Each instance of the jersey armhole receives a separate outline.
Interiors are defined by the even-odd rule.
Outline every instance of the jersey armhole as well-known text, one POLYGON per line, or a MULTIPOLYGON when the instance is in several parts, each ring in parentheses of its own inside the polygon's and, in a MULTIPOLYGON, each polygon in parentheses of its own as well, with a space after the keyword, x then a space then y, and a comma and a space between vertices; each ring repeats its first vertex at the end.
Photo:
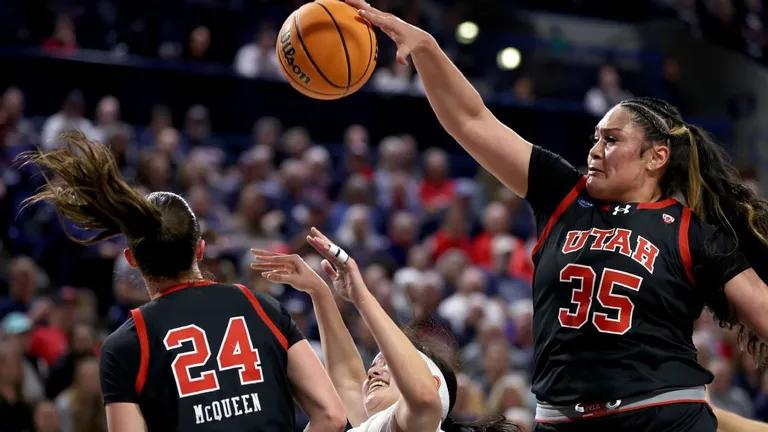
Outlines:
POLYGON ((545 242, 551 231, 554 226, 563 214, 571 205, 575 201, 586 185, 587 178, 583 175, 578 182, 571 190, 561 201, 549 219, 531 252, 532 257, 536 255, 545 242))
POLYGON ((689 233, 691 217, 691 209, 688 207, 683 207, 681 221, 678 234, 679 250, 680 256, 689 282, 695 287, 696 283, 693 273, 693 266, 690 248, 690 244, 689 233))
POLYGON ((134 321, 138 337, 140 350, 140 362, 138 371, 135 382, 135 391, 137 395, 141 394, 146 381, 148 371, 150 354, 147 329, 143 314, 139 308, 135 308, 130 311, 132 317, 134 321))
POLYGON ((288 342, 285 336, 275 324, 265 311, 256 297, 248 288, 240 284, 234 285, 242 292, 249 301, 257 314, 270 330, 284 350, 288 350, 288 342))

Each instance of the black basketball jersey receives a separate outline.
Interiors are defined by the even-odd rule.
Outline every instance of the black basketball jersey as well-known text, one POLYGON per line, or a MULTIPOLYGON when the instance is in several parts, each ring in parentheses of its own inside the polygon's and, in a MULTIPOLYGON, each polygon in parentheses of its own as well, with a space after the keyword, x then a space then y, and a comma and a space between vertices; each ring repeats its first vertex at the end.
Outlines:
POLYGON ((697 386, 710 382, 713 376, 698 364, 692 337, 694 320, 698 318, 704 305, 724 300, 723 285, 749 266, 728 236, 698 221, 688 208, 671 198, 652 203, 601 203, 590 198, 585 187, 587 180, 561 158, 536 147, 531 158, 528 197, 537 216, 539 240, 533 251, 535 270, 533 285, 535 362, 532 390, 540 400, 555 404, 589 401, 606 401, 664 389, 697 386))
POLYGON ((207 280, 170 287, 161 296, 131 312, 132 317, 104 341, 101 359, 101 380, 105 404, 116 402, 138 403, 150 431, 292 431, 294 427, 294 406, 287 374, 287 350, 303 337, 286 311, 273 298, 253 293, 243 286, 222 285, 207 280))

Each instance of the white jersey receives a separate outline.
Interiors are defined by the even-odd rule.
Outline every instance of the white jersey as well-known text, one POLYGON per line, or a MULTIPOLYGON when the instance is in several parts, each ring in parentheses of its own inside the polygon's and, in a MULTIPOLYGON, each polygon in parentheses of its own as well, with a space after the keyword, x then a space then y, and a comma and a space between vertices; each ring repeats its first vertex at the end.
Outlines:
MULTIPOLYGON (((349 430, 348 432, 397 432, 396 420, 395 419, 395 414, 397 403, 396 403, 386 409, 379 412, 370 417, 364 422, 358 426, 349 430)), ((436 432, 443 432, 439 427, 436 432)))

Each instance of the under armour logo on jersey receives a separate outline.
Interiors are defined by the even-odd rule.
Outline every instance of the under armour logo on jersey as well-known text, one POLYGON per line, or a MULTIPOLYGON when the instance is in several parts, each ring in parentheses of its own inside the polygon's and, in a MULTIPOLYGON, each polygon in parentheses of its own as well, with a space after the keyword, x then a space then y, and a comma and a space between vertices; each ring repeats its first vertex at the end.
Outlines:
POLYGON ((675 220, 676 219, 672 216, 666 213, 665 212, 662 216, 663 221, 667 224, 672 224, 675 220))
POLYGON ((630 212, 631 206, 632 205, 628 204, 623 207, 619 205, 615 206, 614 210, 612 214, 616 215, 620 212, 623 214, 629 214, 630 212))

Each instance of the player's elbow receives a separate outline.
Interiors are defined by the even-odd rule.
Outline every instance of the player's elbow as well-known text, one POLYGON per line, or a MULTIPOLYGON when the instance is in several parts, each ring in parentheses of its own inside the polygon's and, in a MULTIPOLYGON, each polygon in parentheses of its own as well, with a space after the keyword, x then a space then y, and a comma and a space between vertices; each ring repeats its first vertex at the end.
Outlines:
POLYGON ((337 406, 339 407, 327 408, 310 417, 310 423, 312 426, 311 430, 314 431, 343 432, 347 423, 347 417, 342 406, 337 406))
POLYGON ((409 397, 407 401, 408 405, 413 411, 425 414, 429 414, 440 417, 442 413, 442 404, 437 389, 426 387, 420 391, 409 397))

